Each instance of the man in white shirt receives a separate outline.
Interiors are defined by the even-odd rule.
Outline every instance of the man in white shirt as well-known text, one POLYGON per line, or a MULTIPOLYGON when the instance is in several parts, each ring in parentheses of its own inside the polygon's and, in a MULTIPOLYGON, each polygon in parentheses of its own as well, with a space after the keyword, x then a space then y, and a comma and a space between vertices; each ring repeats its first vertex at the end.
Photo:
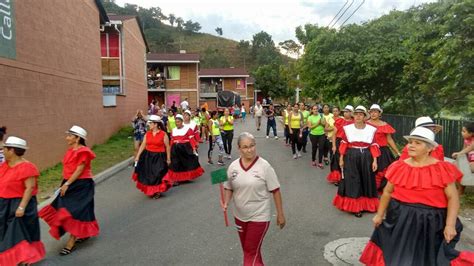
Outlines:
POLYGON ((260 101, 258 101, 257 100, 256 105, 254 108, 254 113, 256 120, 257 131, 261 130, 260 129, 261 124, 261 120, 263 113, 263 107, 260 103, 260 101))
POLYGON ((186 99, 180 103, 182 111, 188 110, 189 108, 189 104, 188 100, 187 102, 188 98, 184 98, 186 99))

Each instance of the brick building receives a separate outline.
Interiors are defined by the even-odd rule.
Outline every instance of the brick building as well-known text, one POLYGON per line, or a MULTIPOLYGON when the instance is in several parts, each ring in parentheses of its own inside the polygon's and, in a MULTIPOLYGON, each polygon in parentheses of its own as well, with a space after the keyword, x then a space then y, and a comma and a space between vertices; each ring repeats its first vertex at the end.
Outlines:
MULTIPOLYGON (((120 128, 128 124, 137 109, 146 109, 146 86, 145 57, 147 46, 136 19, 118 19, 110 23, 100 0, 68 1, 56 1, 38 0, 36 1, 10 1, 12 21, 10 27, 13 37, 7 45, 3 45, 5 40, 0 40, 0 109, 1 117, 0 124, 8 127, 8 134, 24 138, 28 141, 30 149, 25 156, 41 168, 51 166, 60 161, 66 149, 65 132, 71 125, 76 124, 85 128, 89 131, 88 145, 102 143, 120 128), (103 76, 103 68, 101 64, 101 31, 105 32, 110 25, 116 25, 121 37, 120 55, 122 71, 119 76, 121 93, 108 91, 103 87, 111 87, 105 81, 110 79, 110 73, 103 76), (109 104, 111 99, 115 97, 115 104, 109 104), (104 98, 103 90, 108 93, 104 98)), ((0 25, 5 19, 0 18, 0 25)))

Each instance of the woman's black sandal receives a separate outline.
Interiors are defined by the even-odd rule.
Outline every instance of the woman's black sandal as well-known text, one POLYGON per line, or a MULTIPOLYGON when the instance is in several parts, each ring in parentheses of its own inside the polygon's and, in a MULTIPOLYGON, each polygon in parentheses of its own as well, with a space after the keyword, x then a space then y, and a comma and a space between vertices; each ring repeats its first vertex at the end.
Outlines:
POLYGON ((77 244, 83 243, 84 242, 88 240, 89 239, 91 238, 88 237, 86 238, 79 238, 74 242, 77 244))
POLYGON ((62 256, 65 256, 70 254, 75 250, 75 246, 74 246, 70 249, 66 248, 66 247, 61 250, 59 254, 62 256))

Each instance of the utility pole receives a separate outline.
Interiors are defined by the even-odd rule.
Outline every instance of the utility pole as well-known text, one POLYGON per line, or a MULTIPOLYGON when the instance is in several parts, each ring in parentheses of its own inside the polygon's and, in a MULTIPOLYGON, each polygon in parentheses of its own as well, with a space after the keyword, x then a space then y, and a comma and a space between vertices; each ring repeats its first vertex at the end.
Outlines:
POLYGON ((299 94, 301 90, 299 87, 299 73, 297 76, 297 80, 296 95, 296 103, 299 103, 299 94))

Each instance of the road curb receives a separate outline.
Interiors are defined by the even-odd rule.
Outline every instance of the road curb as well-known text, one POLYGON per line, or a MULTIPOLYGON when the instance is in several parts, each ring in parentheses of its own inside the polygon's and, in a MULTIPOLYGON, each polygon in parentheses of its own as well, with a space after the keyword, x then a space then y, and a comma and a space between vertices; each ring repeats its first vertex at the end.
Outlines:
MULTIPOLYGON (((96 175, 93 179, 96 185, 101 183, 107 180, 112 177, 117 173, 128 167, 133 161, 134 157, 133 156, 129 158, 105 170, 96 175)), ((54 196, 51 196, 49 199, 43 202, 38 205, 38 210, 39 210, 48 205, 51 204, 54 199, 54 196)))

